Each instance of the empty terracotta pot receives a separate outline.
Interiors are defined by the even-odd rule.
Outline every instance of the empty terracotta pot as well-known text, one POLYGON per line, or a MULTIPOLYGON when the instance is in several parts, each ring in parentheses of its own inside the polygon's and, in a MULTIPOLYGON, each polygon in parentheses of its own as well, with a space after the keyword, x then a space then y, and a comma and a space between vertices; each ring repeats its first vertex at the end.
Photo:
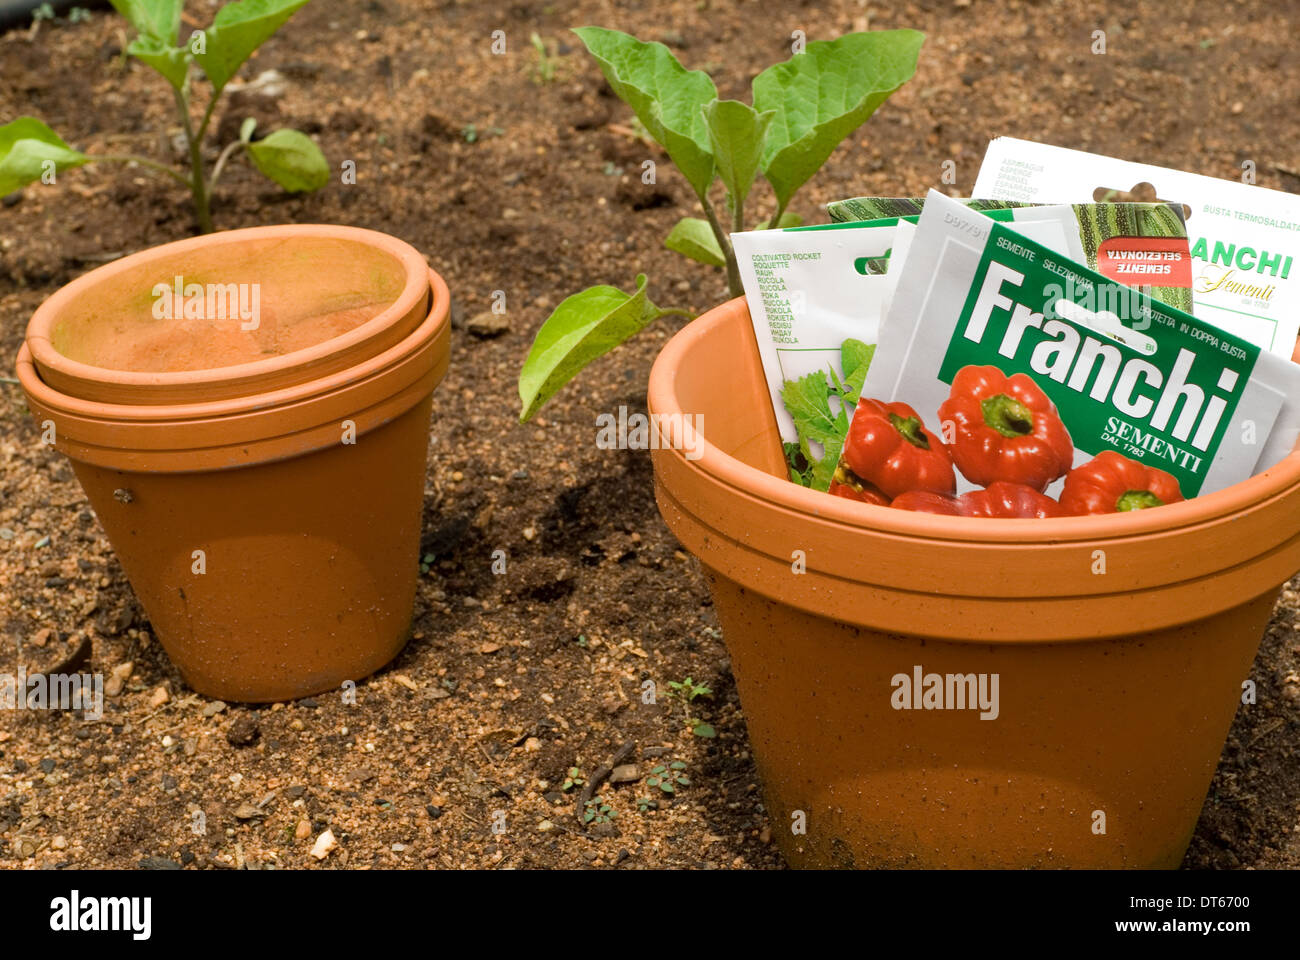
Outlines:
POLYGON ((409 633, 418 568, 418 547, 432 391, 448 364, 450 296, 444 283, 409 246, 371 231, 324 227, 274 227, 224 233, 161 247, 89 273, 59 292, 32 321, 33 337, 20 351, 17 372, 35 418, 53 428, 57 448, 67 454, 163 646, 190 685, 205 695, 233 701, 277 701, 321 692, 370 674, 397 655, 409 633), (281 333, 298 328, 252 360, 229 327, 196 322, 185 329, 193 344, 171 336, 167 319, 145 324, 131 292, 149 285, 151 261, 165 282, 179 255, 193 272, 220 283, 258 282, 266 302, 276 303, 281 333), (96 367, 102 355, 125 367, 124 356, 204 357, 214 341, 217 355, 236 360, 224 367, 153 371, 96 367), (212 242, 214 267, 204 272, 203 242, 212 242), (251 260, 240 252, 240 235, 260 254, 251 260), (408 268, 418 259, 420 280, 413 288, 408 268), (96 319, 119 334, 104 337, 96 319), (46 372, 71 392, 52 387, 46 372), (261 274, 239 274, 240 263, 261 274))
POLYGON ((1029 521, 940 517, 852 502, 789 483, 744 299, 714 309, 683 329, 665 346, 650 375, 649 406, 654 415, 701 415, 692 460, 669 448, 653 452, 658 504, 671 530, 703 563, 731 658, 776 837, 791 865, 814 867, 1176 867, 1183 857, 1279 587, 1300 568, 1300 452, 1245 483, 1186 502, 1128 514, 1029 521))

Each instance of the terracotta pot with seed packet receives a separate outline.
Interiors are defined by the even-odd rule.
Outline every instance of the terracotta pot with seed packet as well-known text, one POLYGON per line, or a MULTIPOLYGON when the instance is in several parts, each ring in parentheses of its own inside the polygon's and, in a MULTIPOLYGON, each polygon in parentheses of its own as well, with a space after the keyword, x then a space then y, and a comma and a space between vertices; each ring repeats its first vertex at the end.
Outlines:
POLYGON ((1190 500, 1134 513, 1028 521, 944 517, 860 504, 790 483, 746 303, 740 298, 712 310, 679 332, 664 348, 651 371, 648 406, 656 416, 702 417, 693 448, 653 451, 657 502, 670 529, 704 565, 735 673, 774 832, 789 863, 802 867, 1177 867, 1182 860, 1279 587, 1300 568, 1300 451, 1252 478, 1190 500))
POLYGON ((32 412, 71 463, 158 637, 187 682, 202 694, 227 700, 265 702, 308 696, 365 677, 395 657, 408 636, 415 591, 424 474, 432 391, 448 366, 449 293, 416 250, 374 231, 332 226, 277 226, 225 232, 147 250, 86 274, 51 297, 34 315, 16 368, 32 412))

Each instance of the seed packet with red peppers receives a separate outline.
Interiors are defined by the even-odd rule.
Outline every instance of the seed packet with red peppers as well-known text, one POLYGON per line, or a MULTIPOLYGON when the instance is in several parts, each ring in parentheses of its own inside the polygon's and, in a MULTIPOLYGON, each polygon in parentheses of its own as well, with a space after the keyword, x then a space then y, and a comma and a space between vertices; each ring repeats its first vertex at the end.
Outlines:
MULTIPOLYGON (((932 190, 906 247, 890 261, 890 274, 898 271, 860 397, 909 404, 920 422, 942 440, 957 472, 957 494, 1008 482, 1058 498, 1070 473, 1107 451, 1159 472, 1162 504, 1176 497, 1165 476, 1172 478, 1182 499, 1218 490, 1275 464, 1292 450, 1300 433, 1300 367, 1128 285, 1118 283, 1050 245, 1032 222, 1000 222, 932 190)), ((1130 508, 1107 494, 1075 498, 1095 512, 1130 508)))
MULTIPOLYGON (((732 234, 732 240, 777 421, 784 443, 791 479, 815 489, 828 490, 835 474, 846 469, 840 458, 864 370, 853 359, 877 341, 879 322, 897 277, 890 260, 902 252, 926 201, 922 198, 857 198, 828 205, 834 224, 732 234)), ((1165 203, 1099 203, 1043 205, 968 199, 957 201, 996 220, 1016 224, 1046 245, 1180 309, 1191 310, 1188 248, 1180 205, 1165 203)))

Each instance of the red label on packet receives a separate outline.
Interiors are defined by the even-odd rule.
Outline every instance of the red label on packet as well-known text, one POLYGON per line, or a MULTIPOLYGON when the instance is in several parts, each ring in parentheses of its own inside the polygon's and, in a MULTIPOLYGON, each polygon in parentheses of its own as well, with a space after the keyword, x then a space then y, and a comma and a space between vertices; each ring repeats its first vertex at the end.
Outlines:
POLYGON ((1188 243, 1186 237, 1112 237, 1101 242, 1097 251, 1097 270, 1109 279, 1132 286, 1154 285, 1190 287, 1192 278, 1188 243))

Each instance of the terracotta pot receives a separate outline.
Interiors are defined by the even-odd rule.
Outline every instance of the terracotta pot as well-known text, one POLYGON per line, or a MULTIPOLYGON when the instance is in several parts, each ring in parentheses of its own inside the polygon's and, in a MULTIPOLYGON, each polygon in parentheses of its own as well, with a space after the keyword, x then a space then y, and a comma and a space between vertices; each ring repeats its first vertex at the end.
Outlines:
MULTIPOLYGON (((53 421, 57 448, 67 454, 164 648, 194 690, 231 701, 273 702, 325 691, 374 672, 398 653, 409 634, 418 569, 418 548, 432 390, 448 366, 450 296, 441 278, 423 266, 422 318, 408 333, 386 346, 387 335, 377 336, 373 353, 345 343, 353 362, 344 368, 324 353, 307 362, 314 376, 285 372, 303 359, 292 352, 257 373, 234 367, 221 371, 225 387, 240 382, 252 392, 194 403, 147 403, 150 385, 114 383, 132 402, 110 403, 60 392, 43 380, 29 345, 20 350, 17 373, 37 421, 53 421)), ((161 389, 184 395, 188 385, 175 377, 161 389)), ((195 381, 210 377, 212 370, 199 370, 195 381)), ((76 282, 84 286, 99 270, 76 282)))
POLYGON ((1223 491, 1158 509, 1110 516, 1026 521, 942 517, 854 503, 789 483, 744 299, 713 309, 673 337, 654 364, 648 389, 651 413, 702 415, 698 460, 669 449, 654 451, 657 502, 669 527, 704 565, 728 647, 773 825, 787 860, 795 866, 1038 867, 1177 867, 1184 854, 1279 587, 1300 568, 1300 450, 1273 469, 1223 491), (947 683, 947 675, 998 678, 997 712, 958 708, 968 682, 947 683), (902 696, 918 669, 943 679, 939 710, 902 696))
POLYGON ((343 370, 404 340, 429 313, 428 267, 420 253, 404 242, 376 231, 333 225, 278 225, 222 232, 150 248, 91 271, 56 292, 37 309, 28 325, 26 341, 43 382, 62 393, 107 403, 178 404, 234 398, 298 384, 343 370), (189 298, 170 296, 177 281, 213 288, 213 307, 226 310, 224 316, 156 318, 158 307, 181 311, 189 298), (257 317, 245 324, 229 316, 236 304, 226 293, 256 297, 257 317))

